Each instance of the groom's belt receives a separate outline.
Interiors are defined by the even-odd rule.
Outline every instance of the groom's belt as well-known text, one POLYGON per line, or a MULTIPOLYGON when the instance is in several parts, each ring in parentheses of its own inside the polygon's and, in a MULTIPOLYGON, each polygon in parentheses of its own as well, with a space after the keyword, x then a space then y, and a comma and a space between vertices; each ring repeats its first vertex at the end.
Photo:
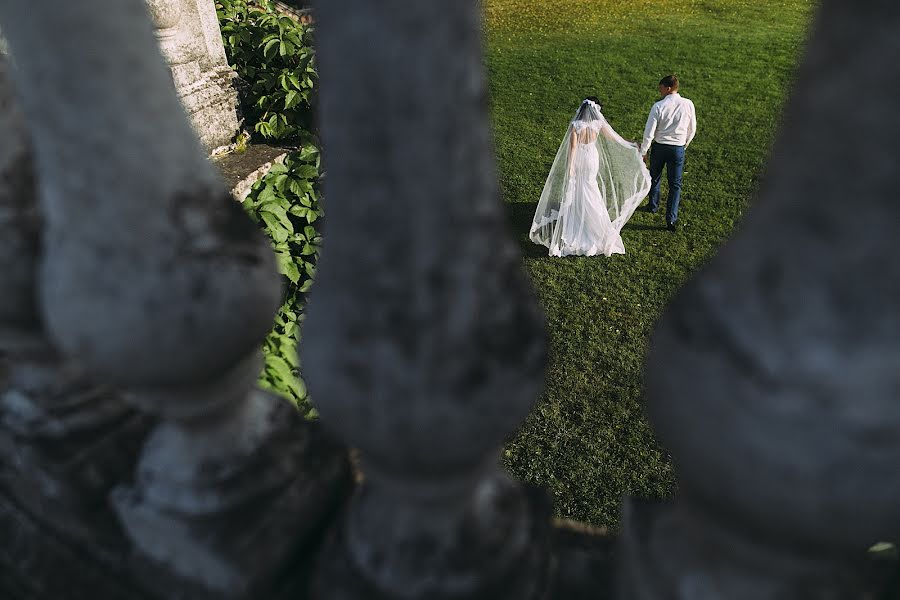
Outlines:
POLYGON ((655 141, 654 142, 653 140, 652 145, 665 146, 669 147, 678 148, 684 147, 684 144, 668 144, 655 141))

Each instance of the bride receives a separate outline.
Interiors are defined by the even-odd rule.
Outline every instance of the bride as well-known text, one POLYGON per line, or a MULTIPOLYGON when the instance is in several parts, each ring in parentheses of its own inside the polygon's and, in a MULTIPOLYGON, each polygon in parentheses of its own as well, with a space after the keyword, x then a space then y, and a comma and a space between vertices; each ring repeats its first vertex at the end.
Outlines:
POLYGON ((650 188, 650 177, 636 144, 626 141, 615 132, 603 116, 597 97, 589 97, 583 101, 570 125, 555 158, 538 204, 530 231, 530 240, 548 247, 550 256, 615 254, 625 251, 620 231, 650 188))

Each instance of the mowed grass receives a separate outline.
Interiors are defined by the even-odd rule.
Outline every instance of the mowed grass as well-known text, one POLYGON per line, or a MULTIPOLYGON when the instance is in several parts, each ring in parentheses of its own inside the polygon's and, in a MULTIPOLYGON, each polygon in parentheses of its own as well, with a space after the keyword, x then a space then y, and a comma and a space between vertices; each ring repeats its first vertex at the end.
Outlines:
POLYGON ((659 446, 642 414, 642 368, 653 325, 681 284, 716 252, 740 221, 758 185, 816 6, 809 0, 485 0, 487 61, 501 187, 515 234, 522 246, 525 266, 545 310, 551 336, 546 388, 529 417, 506 447, 503 462, 516 477, 551 489, 559 515, 615 528, 622 494, 661 498, 674 494, 675 482, 671 460, 659 446), (687 153, 679 233, 666 232, 662 216, 637 213, 623 231, 625 256, 548 258, 546 249, 528 242, 527 232, 543 183, 570 118, 585 95, 599 95, 609 122, 627 139, 639 140, 661 76, 676 72, 682 81, 681 93, 696 103, 699 133, 687 153))

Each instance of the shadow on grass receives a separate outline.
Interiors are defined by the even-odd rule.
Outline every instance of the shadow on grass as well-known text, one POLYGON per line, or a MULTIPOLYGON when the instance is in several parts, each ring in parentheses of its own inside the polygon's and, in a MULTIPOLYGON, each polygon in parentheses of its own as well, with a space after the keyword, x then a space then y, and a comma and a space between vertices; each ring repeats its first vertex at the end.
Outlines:
POLYGON ((505 203, 510 231, 515 240, 519 243, 522 255, 529 258, 544 257, 548 256, 548 249, 542 245, 536 244, 529 239, 528 235, 537 206, 536 202, 529 203, 525 202, 519 202, 515 203, 505 203))
MULTIPOLYGON (((529 258, 545 257, 549 254, 546 247, 533 243, 527 236, 532 223, 537 203, 519 202, 504 203, 506 210, 511 234, 519 244, 522 255, 529 258)), ((623 230, 638 231, 666 231, 665 223, 653 224, 628 222, 624 225, 623 230)))
POLYGON ((666 226, 663 224, 656 225, 635 223, 628 222, 623 226, 623 230, 646 231, 654 231, 665 230, 666 226))

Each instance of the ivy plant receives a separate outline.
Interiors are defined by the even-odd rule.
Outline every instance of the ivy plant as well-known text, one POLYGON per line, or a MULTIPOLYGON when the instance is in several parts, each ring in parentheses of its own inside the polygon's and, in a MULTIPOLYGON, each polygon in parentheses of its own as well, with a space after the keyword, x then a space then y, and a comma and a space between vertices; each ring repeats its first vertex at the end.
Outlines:
POLYGON ((316 70, 312 36, 313 28, 278 13, 269 0, 216 0, 216 7, 227 57, 229 62, 247 87, 241 101, 246 125, 264 138, 274 140, 306 139, 306 133, 312 130, 312 105, 318 78, 316 70))
POLYGON ((314 135, 310 133, 317 80, 311 28, 278 13, 269 0, 216 0, 216 7, 228 60, 243 82, 241 93, 246 125, 263 138, 301 145, 300 149, 288 154, 282 163, 277 163, 252 188, 242 206, 269 236, 285 283, 284 302, 276 317, 273 329, 265 340, 263 348, 265 363, 260 379, 261 386, 289 398, 309 417, 315 417, 300 372, 297 350, 306 296, 313 282, 321 239, 318 229, 323 215, 320 192, 320 155, 314 135))
POLYGON ((309 403, 305 385, 300 376, 296 347, 299 340, 306 295, 313 283, 321 240, 318 228, 323 212, 319 187, 320 153, 315 146, 306 146, 298 151, 288 154, 283 163, 276 163, 263 178, 254 185, 243 204, 246 211, 265 231, 272 242, 280 272, 285 276, 285 300, 276 317, 274 328, 265 341, 263 348, 265 363, 260 382, 262 386, 288 397, 311 418, 315 413, 309 403))

